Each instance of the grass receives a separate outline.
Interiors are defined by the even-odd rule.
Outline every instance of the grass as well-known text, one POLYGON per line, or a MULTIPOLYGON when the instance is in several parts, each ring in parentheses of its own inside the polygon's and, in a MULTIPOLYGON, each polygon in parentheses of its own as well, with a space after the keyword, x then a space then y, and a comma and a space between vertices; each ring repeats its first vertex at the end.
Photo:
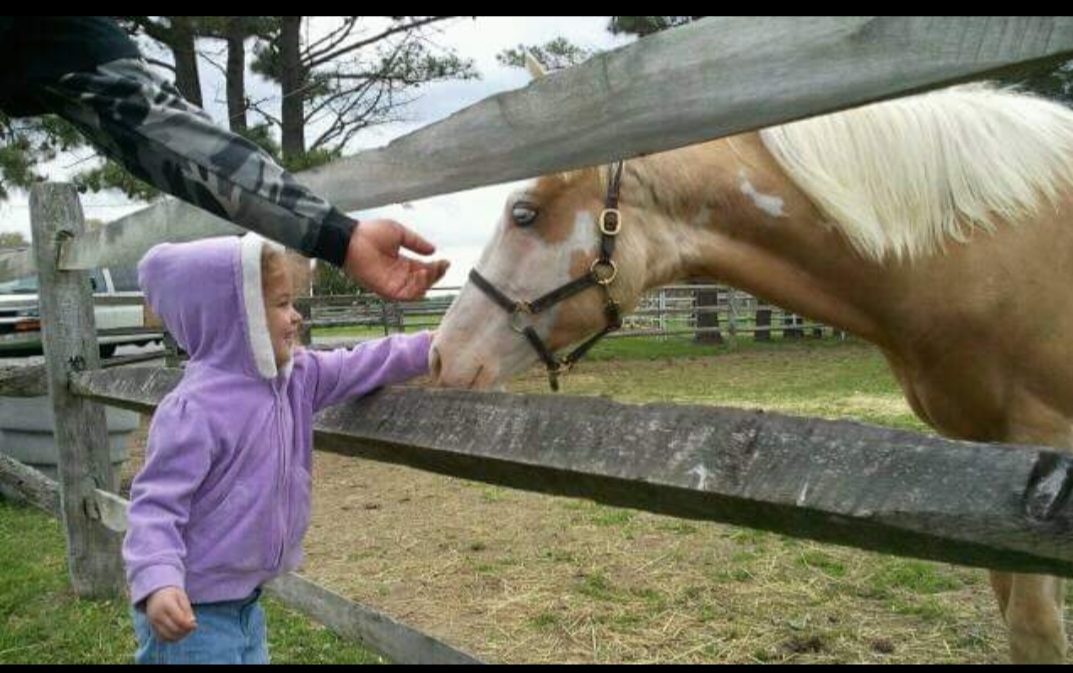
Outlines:
MULTIPOLYGON (((40 511, 0 500, 0 664, 120 664, 133 662, 135 642, 128 604, 122 600, 81 600, 72 592, 67 572, 64 534, 59 521, 40 511)), ((273 663, 382 663, 377 655, 337 636, 327 629, 284 607, 269 597, 264 601, 269 631, 269 646, 273 663)))
MULTIPOLYGON (((735 347, 694 344, 689 338, 665 339, 623 339, 606 341, 594 348, 589 360, 583 361, 560 382, 564 395, 600 395, 631 403, 665 402, 759 408, 800 416, 848 419, 929 433, 929 429, 913 415, 881 354, 874 347, 857 340, 840 341, 835 339, 761 342, 741 339, 735 347)), ((538 369, 510 385, 515 392, 545 392, 548 384, 538 369)))
MULTIPOLYGON (((663 358, 692 357, 704 356, 727 352, 740 352, 754 350, 764 351, 798 343, 812 343, 822 347, 837 347, 844 342, 831 338, 819 340, 785 341, 776 333, 775 339, 765 342, 757 342, 749 335, 739 336, 734 344, 698 344, 688 335, 649 336, 639 337, 611 337, 603 339, 586 355, 587 359, 599 361, 614 360, 651 360, 663 358)), ((380 338, 386 335, 382 326, 337 326, 333 327, 317 327, 312 330, 313 337, 360 340, 380 338)), ((428 329, 435 329, 439 323, 434 315, 420 322, 407 323, 404 327, 406 334, 428 329)))

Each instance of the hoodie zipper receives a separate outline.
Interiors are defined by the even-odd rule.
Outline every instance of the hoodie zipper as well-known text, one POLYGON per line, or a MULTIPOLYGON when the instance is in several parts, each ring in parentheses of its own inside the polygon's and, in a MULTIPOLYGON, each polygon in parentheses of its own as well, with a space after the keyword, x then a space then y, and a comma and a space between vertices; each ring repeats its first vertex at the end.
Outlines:
POLYGON ((276 400, 276 411, 277 431, 279 439, 280 453, 280 535, 278 552, 276 556, 275 569, 281 567, 287 536, 288 523, 287 510, 287 490, 288 481, 286 477, 287 473, 287 446, 284 440, 283 425, 283 415, 282 396, 277 386, 277 382, 273 382, 273 390, 276 400))

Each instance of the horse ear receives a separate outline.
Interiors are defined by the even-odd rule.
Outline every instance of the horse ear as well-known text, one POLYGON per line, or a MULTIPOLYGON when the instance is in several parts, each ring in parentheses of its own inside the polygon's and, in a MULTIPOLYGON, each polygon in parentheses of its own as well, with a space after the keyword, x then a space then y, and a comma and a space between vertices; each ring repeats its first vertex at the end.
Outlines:
POLYGON ((533 79, 539 79, 547 74, 547 70, 528 49, 525 53, 525 61, 526 67, 533 79))

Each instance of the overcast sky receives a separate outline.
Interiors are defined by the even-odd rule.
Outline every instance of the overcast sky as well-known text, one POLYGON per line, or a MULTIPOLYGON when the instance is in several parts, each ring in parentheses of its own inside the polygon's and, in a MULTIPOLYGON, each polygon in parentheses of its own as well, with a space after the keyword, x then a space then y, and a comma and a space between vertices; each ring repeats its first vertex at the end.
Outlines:
MULTIPOLYGON (((523 69, 499 66, 494 55, 519 43, 540 44, 561 35, 588 49, 610 49, 630 42, 632 38, 612 36, 606 29, 610 17, 479 17, 457 19, 432 38, 433 42, 454 47, 459 56, 472 59, 482 79, 435 84, 425 87, 407 111, 408 121, 375 129, 356 137, 348 153, 384 145, 392 139, 440 119, 496 93, 525 86, 530 79, 523 69)), ((360 219, 375 216, 392 217, 408 225, 438 245, 437 257, 449 258, 453 265, 441 285, 460 286, 490 236, 506 195, 521 183, 506 183, 352 214, 360 219)), ((132 203, 116 191, 83 194, 82 201, 86 217, 110 221, 146 205, 132 203)), ((206 111, 220 123, 225 117, 223 77, 216 68, 203 63, 201 72, 206 111)), ((0 231, 20 231, 29 239, 28 204, 25 194, 15 194, 9 201, 0 203, 0 231)), ((74 154, 66 155, 44 167, 50 179, 62 179, 65 175, 92 165, 94 152, 87 147, 74 154)), ((252 98, 262 97, 271 92, 253 76, 248 84, 252 98)), ((223 43, 206 42, 207 50, 221 52, 223 43)))

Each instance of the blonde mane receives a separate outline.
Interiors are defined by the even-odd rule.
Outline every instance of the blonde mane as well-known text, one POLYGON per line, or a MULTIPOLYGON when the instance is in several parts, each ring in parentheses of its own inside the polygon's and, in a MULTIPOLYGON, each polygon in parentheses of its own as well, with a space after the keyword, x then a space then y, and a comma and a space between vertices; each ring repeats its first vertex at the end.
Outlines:
POLYGON ((976 83, 878 103, 760 131, 762 142, 797 185, 828 215, 859 252, 878 261, 890 256, 913 259, 942 250, 947 237, 963 242, 975 227, 991 231, 999 221, 1016 222, 1036 212, 1043 199, 1055 205, 1059 190, 1073 181, 1073 110, 1033 95, 976 83))

